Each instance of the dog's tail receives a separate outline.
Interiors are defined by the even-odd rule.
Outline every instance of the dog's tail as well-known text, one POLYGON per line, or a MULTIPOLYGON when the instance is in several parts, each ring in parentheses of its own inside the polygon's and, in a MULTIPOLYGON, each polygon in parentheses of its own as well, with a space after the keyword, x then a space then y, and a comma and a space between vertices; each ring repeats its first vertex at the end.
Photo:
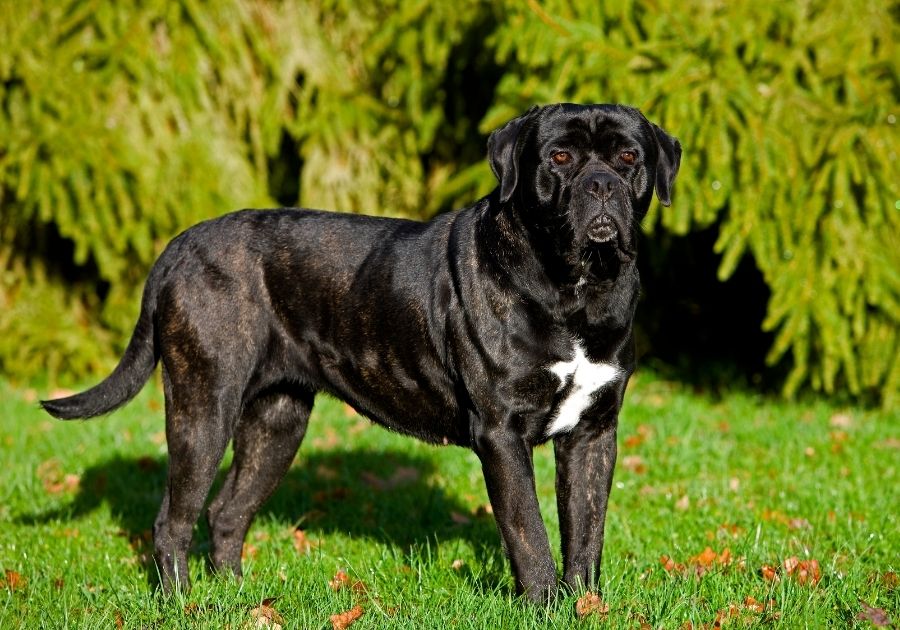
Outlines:
POLYGON ((156 341, 155 320, 156 301, 153 288, 157 284, 149 280, 143 297, 141 313, 128 346, 114 371, 104 380, 95 386, 81 393, 58 399, 41 401, 41 406, 54 417, 65 420, 74 419, 86 419, 108 413, 124 405, 136 395, 151 376, 159 357, 156 341))

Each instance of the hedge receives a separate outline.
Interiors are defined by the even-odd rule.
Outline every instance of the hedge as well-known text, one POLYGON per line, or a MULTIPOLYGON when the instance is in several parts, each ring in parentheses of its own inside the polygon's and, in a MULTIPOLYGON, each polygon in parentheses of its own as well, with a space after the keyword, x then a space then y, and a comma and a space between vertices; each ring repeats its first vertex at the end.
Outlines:
POLYGON ((645 227, 679 234, 716 227, 720 279, 728 279, 740 260, 751 257, 771 291, 764 327, 775 334, 768 361, 790 363, 784 393, 810 389, 897 403, 900 390, 900 237, 898 12, 887 3, 865 1, 790 3, 763 0, 754 3, 594 1, 461 2, 392 1, 245 2, 48 0, 8 4, 0 19, 0 253, 0 369, 9 376, 68 378, 107 368, 131 330, 143 277, 168 238, 198 220, 241 207, 292 204, 423 218, 470 201, 495 185, 483 158, 486 133, 536 102, 626 102, 637 106, 681 139, 686 153, 671 209, 654 205, 645 227))

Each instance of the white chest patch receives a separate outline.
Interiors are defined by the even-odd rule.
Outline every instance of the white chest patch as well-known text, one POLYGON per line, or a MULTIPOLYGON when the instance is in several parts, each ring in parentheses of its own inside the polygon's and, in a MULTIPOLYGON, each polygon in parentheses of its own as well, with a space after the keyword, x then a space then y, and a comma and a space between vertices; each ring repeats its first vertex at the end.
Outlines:
POLYGON ((603 362, 594 363, 589 360, 580 341, 574 343, 574 358, 568 361, 561 361, 549 366, 549 370, 561 380, 559 390, 564 388, 570 376, 572 377, 571 389, 560 403, 556 413, 547 428, 547 435, 550 436, 568 431, 575 427, 579 421, 582 413, 592 402, 593 394, 605 385, 617 379, 620 374, 618 366, 603 362))

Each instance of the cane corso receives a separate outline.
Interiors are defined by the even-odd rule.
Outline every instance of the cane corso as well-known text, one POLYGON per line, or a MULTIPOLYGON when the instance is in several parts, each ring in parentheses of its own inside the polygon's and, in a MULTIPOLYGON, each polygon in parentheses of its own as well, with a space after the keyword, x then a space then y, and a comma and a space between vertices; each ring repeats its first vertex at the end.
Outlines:
POLYGON ((236 212, 189 228, 170 243, 149 273, 135 330, 119 365, 102 383, 80 394, 42 403, 58 419, 85 418, 107 413, 132 399, 162 361, 169 463, 167 488, 153 529, 155 556, 165 591, 188 584, 187 555, 192 533, 229 441, 233 441, 233 464, 207 512, 212 542, 211 565, 240 575, 242 544, 253 517, 287 471, 303 438, 316 392, 330 392, 381 425, 432 443, 473 448, 481 463, 489 497, 518 591, 539 602, 549 599, 558 588, 558 577, 536 495, 531 449, 552 439, 557 463, 556 482, 565 586, 597 588, 606 512, 616 455, 617 417, 635 363, 632 322, 640 290, 636 256, 639 227, 654 192, 668 206, 681 155, 680 143, 630 106, 560 104, 534 108, 494 132, 488 140, 489 161, 500 186, 472 206, 423 222, 293 209, 236 212))

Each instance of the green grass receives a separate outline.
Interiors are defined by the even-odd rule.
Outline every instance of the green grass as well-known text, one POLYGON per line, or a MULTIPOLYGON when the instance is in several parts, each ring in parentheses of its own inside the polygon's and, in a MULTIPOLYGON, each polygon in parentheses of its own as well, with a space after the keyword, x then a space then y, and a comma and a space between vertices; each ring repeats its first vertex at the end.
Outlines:
MULTIPOLYGON (((643 372, 630 389, 621 418, 619 462, 607 526, 603 597, 610 613, 575 622, 573 595, 547 611, 515 599, 492 517, 483 512, 487 501, 476 457, 463 449, 430 447, 370 425, 333 400, 319 399, 308 436, 282 486, 261 511, 250 532, 244 582, 212 575, 206 570, 207 531, 198 524, 192 559, 193 590, 187 595, 164 599, 152 590, 148 537, 165 483, 165 451, 160 394, 150 386, 131 405, 109 417, 84 423, 60 423, 39 412, 34 398, 45 393, 0 383, 0 627, 256 628, 251 611, 269 597, 285 628, 331 628, 330 616, 361 605, 365 612, 352 628, 543 628, 548 627, 679 628, 689 620, 695 629, 720 619, 732 627, 872 627, 858 618, 863 601, 900 621, 898 493, 900 414, 832 407, 822 401, 791 404, 739 392, 715 399, 643 372), (816 585, 802 584, 781 567, 779 581, 765 580, 759 569, 764 565, 781 566, 788 557, 818 561, 822 578, 816 585), (696 557, 708 547, 720 555, 727 547, 732 562, 698 571, 696 557), (327 582, 341 569, 366 588, 331 590, 327 582), (294 531, 299 527, 314 545, 307 553, 296 550, 294 531), (687 567, 667 571, 659 558, 664 555, 687 567), (763 613, 745 607, 748 596, 768 606, 763 613)), ((544 446, 535 453, 540 498, 553 545, 558 546, 551 447, 544 446)))

